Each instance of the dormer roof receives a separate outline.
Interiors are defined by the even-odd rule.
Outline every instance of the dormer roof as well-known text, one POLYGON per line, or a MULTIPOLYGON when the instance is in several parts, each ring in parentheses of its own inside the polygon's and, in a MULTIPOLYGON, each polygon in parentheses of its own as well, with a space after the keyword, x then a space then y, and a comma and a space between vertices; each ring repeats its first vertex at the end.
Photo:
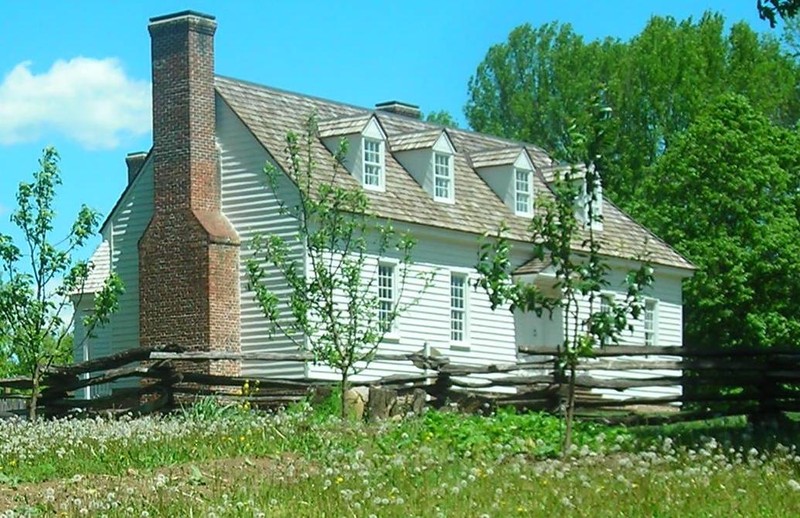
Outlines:
POLYGON ((444 132, 441 128, 436 130, 430 130, 405 133, 397 135, 393 135, 390 139, 390 147, 392 152, 408 151, 418 149, 432 148, 444 132))
POLYGON ((374 115, 368 114, 355 116, 345 117, 337 117, 319 121, 317 125, 319 136, 322 138, 351 135, 363 132, 369 123, 374 117, 374 115))
POLYGON ((517 164, 522 156, 529 170, 535 170, 534 166, 523 146, 515 146, 513 147, 508 147, 482 150, 469 155, 473 168, 480 169, 490 167, 507 166, 517 164))

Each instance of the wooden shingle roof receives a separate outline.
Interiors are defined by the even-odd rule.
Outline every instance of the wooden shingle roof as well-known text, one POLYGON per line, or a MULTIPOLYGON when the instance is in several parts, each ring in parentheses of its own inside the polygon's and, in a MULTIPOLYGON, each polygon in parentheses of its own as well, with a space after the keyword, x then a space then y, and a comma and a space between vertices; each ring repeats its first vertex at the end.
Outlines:
MULTIPOLYGON (((447 132, 457 152, 454 158, 455 203, 438 203, 417 183, 409 172, 388 151, 385 157, 385 192, 366 190, 372 209, 379 216, 398 221, 478 234, 495 232, 503 220, 509 226, 509 238, 523 242, 531 240, 528 228, 531 219, 515 215, 481 178, 474 168, 474 157, 500 155, 494 159, 505 159, 505 154, 518 156, 521 149, 526 150, 537 171, 533 178, 536 197, 550 194, 544 172, 552 171, 557 164, 542 149, 533 145, 448 127, 447 132)), ((282 168, 289 169, 284 153, 286 133, 303 133, 309 116, 316 113, 320 136, 341 135, 364 127, 370 117, 375 116, 388 137, 391 151, 403 146, 418 145, 423 141, 433 143, 442 130, 441 126, 408 117, 353 106, 218 76, 216 80, 216 92, 232 109, 282 168)), ((646 258, 653 263, 685 269, 695 269, 687 260, 609 201, 604 198, 603 215, 603 230, 598 233, 604 255, 626 259, 646 258)), ((312 144, 319 179, 358 189, 359 183, 350 175, 334 174, 334 157, 320 139, 312 144)), ((576 251, 581 251, 585 236, 578 236, 574 244, 576 251)))

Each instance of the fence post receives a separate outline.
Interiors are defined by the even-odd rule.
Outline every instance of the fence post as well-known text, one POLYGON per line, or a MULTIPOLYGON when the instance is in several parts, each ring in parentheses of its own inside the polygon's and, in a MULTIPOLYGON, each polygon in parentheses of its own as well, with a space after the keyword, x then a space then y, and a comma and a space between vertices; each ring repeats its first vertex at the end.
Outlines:
POLYGON ((444 407, 447 402, 452 385, 451 374, 439 370, 434 384, 430 386, 430 395, 434 398, 433 407, 438 409, 444 407))

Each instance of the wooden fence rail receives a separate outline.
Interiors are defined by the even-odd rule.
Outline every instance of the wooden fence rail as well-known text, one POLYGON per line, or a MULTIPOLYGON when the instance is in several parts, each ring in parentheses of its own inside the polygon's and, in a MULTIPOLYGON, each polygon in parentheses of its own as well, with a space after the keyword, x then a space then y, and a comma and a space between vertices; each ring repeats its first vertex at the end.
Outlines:
MULTIPOLYGON (((800 409, 800 349, 697 351, 687 347, 610 347, 596 351, 594 357, 579 361, 575 380, 577 412, 580 417, 633 424, 644 422, 657 423, 704 418, 717 415, 747 414, 755 416, 800 409)), ((256 362, 314 362, 310 353, 250 353, 183 351, 173 345, 134 349, 73 365, 50 368, 44 378, 40 414, 61 415, 78 410, 85 412, 150 412, 173 408, 197 397, 215 396, 229 400, 245 400, 262 407, 283 406, 333 386, 330 380, 214 375, 197 371, 190 364, 219 361, 256 362), (112 387, 108 394, 90 399, 79 399, 78 393, 96 387, 112 387), (121 380, 134 380, 133 385, 118 385, 121 380)), ((521 347, 519 363, 488 365, 459 364, 444 356, 426 356, 420 353, 375 355, 374 361, 399 363, 413 368, 411 372, 374 379, 355 379, 354 385, 401 395, 423 393, 433 407, 456 403, 465 407, 506 405, 529 410, 562 411, 567 391, 567 377, 559 362, 559 350, 551 347, 521 347)), ((0 400, 5 390, 17 402, 32 385, 25 377, 0 379, 0 400)))

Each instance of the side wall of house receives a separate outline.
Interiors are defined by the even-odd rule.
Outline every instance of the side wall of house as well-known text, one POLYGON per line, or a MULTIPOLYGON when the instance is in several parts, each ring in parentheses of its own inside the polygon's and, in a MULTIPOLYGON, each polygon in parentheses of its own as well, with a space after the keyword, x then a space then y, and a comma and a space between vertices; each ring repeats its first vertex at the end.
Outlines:
MULTIPOLYGON (((87 337, 87 330, 83 323, 84 318, 92 313, 94 303, 93 294, 86 294, 79 300, 75 299, 75 309, 73 352, 73 358, 76 363, 107 356, 112 353, 112 329, 109 325, 95 329, 92 337, 87 337)), ((96 397, 110 393, 111 384, 103 384, 79 390, 75 397, 82 398, 96 397)))
MULTIPOLYGON (((86 332, 80 321, 92 307, 92 295, 85 296, 78 305, 74 331, 75 345, 74 355, 76 361, 97 358, 139 346, 139 305, 138 242, 150 220, 153 208, 153 173, 152 162, 148 161, 126 191, 102 229, 101 238, 109 244, 111 269, 119 276, 123 284, 124 292, 120 297, 118 310, 110 316, 108 324, 95 330, 94 337, 84 339, 86 332), (85 340, 85 347, 80 345, 85 340)), ((92 391, 92 396, 106 393, 112 388, 135 385, 137 380, 129 379, 102 386, 92 391)))
MULTIPOLYGON (((682 346, 682 287, 681 278, 656 269, 654 275, 655 281, 645 294, 646 298, 656 301, 655 320, 655 346, 682 346)), ((655 397, 681 394, 680 378, 676 378, 677 382, 676 386, 656 387, 644 387, 622 391, 610 390, 594 390, 611 398, 638 397, 655 397)), ((619 370, 589 371, 592 376, 601 379, 623 378, 642 379, 665 376, 679 376, 681 371, 673 370, 619 370)), ((645 347, 645 334, 644 313, 637 319, 629 322, 633 327, 633 332, 625 331, 620 336, 620 345, 645 347)), ((627 270, 617 267, 610 272, 609 278, 610 284, 606 293, 613 294, 617 303, 623 303, 625 296, 625 277, 627 270)), ((580 305, 581 320, 589 316, 590 308, 589 301, 585 298, 580 305)), ((646 359, 652 361, 667 361, 680 359, 670 356, 649 355, 646 359)), ((642 356, 616 359, 622 368, 627 361, 642 361, 642 356)), ((595 301, 594 311, 599 311, 599 301, 595 301)))
POLYGON ((139 262, 138 243, 150 221, 153 211, 153 167, 152 160, 147 161, 108 222, 112 254, 111 259, 112 269, 121 279, 125 290, 119 301, 119 310, 112 316, 111 323, 113 353, 139 347, 139 262))
MULTIPOLYGON (((222 210, 239 234, 242 243, 240 257, 241 313, 241 352, 297 352, 297 347, 294 342, 277 332, 271 334, 269 325, 261 309, 254 299, 254 293, 248 290, 246 266, 248 260, 253 256, 250 243, 255 235, 280 235, 292 243, 297 231, 297 221, 288 215, 281 212, 280 199, 287 208, 297 205, 298 195, 296 189, 286 176, 279 174, 276 178, 277 195, 272 189, 263 169, 270 157, 248 129, 221 98, 217 97, 216 107, 217 134, 222 182, 222 210)), ((301 377, 305 375, 304 364, 272 362, 267 363, 245 362, 242 366, 242 375, 258 375, 282 377, 301 377)), ((280 296, 288 295, 276 270, 262 261, 267 273, 267 285, 280 296)), ((298 245, 294 245, 292 253, 298 262, 303 262, 303 249, 298 245)), ((287 304, 283 303, 282 310, 288 314, 287 304)), ((294 340, 303 340, 299 335, 294 340)))
MULTIPOLYGON (((413 251, 413 264, 409 270, 402 292, 401 304, 416 302, 399 317, 394 330, 379 348, 379 352, 389 354, 434 351, 450 358, 453 363, 474 365, 515 362, 517 357, 513 314, 505 307, 491 309, 488 297, 483 291, 472 287, 478 274, 474 268, 477 256, 478 242, 476 236, 444 230, 424 229, 418 227, 410 229, 418 242, 413 251), (466 298, 466 336, 463 342, 451 342, 451 274, 467 275, 466 298), (432 280, 425 291, 426 277, 432 280)), ((354 380, 368 380, 399 373, 415 373, 420 371, 407 362, 381 362, 375 361, 354 380)), ((370 256, 365 275, 367 281, 376 277, 379 262, 390 264, 399 257, 388 254, 384 257, 370 256)), ((338 374, 323 366, 310 366, 309 375, 314 378, 337 379, 338 374)), ((396 280, 400 280, 400 266, 396 266, 396 280)), ((377 281, 373 281, 373 291, 377 293, 377 281)))

